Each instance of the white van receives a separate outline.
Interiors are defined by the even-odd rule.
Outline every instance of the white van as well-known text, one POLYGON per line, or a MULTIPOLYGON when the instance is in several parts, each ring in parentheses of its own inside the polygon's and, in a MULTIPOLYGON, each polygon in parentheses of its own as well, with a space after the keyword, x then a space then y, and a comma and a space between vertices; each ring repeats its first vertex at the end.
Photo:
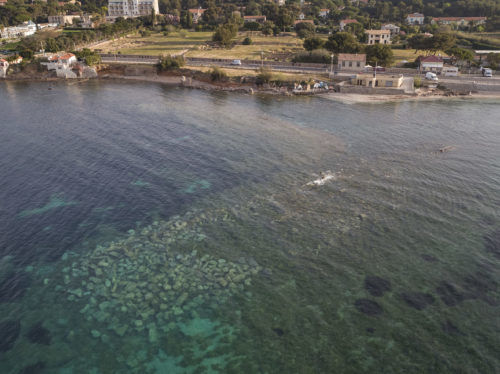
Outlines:
POLYGON ((425 76, 425 79, 428 80, 434 81, 438 81, 438 78, 436 74, 432 72, 427 72, 425 76))
POLYGON ((488 68, 484 68, 483 70, 482 68, 482 75, 485 77, 492 77, 493 73, 492 75, 492 70, 488 68))
POLYGON ((455 77, 459 75, 458 69, 459 68, 450 66, 451 67, 444 67, 441 72, 442 76, 449 77, 455 77))

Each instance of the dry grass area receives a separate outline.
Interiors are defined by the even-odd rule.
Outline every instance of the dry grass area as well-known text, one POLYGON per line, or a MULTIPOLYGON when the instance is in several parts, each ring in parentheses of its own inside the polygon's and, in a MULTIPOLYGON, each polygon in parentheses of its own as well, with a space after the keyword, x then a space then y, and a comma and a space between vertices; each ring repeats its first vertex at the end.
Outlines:
MULTIPOLYGON (((323 81, 328 80, 328 76, 325 74, 308 74, 286 73, 281 73, 273 73, 273 80, 288 81, 294 82, 307 81, 311 79, 318 81, 323 81)), ((230 77, 253 76, 259 75, 259 70, 245 69, 240 69, 220 68, 230 77)), ((203 67, 185 66, 184 68, 197 71, 208 72, 212 69, 209 67, 203 67)))
POLYGON ((265 59, 275 58, 284 59, 288 58, 296 52, 303 50, 302 45, 303 41, 293 35, 277 36, 264 36, 259 33, 241 32, 235 39, 235 46, 227 49, 210 46, 212 32, 191 32, 190 31, 171 32, 166 36, 161 33, 157 33, 144 37, 137 34, 104 43, 94 47, 108 53, 115 53, 139 55, 152 55, 185 53, 187 57, 221 58, 234 59, 260 59, 262 51, 265 59), (254 41, 251 45, 242 45, 241 42, 248 36, 254 41))
MULTIPOLYGON (((393 49, 394 59, 395 60, 394 64, 396 65, 401 62, 405 60, 409 62, 412 62, 420 55, 426 54, 422 51, 418 51, 417 53, 415 49, 393 49)), ((442 56, 448 56, 442 51, 436 52, 442 56)))

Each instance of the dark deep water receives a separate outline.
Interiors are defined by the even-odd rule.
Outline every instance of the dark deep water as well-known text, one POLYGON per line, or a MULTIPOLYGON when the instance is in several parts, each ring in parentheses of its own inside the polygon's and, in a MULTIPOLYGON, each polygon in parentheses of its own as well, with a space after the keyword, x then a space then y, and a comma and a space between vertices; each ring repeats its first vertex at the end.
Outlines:
POLYGON ((138 83, 57 84, 50 91, 45 84, 0 83, 0 373, 500 373, 500 102, 472 100, 349 105, 318 98, 278 98, 192 91, 138 83), (330 170, 332 178, 320 186, 307 184, 330 170), (438 152, 442 146, 454 146, 449 152, 438 152))

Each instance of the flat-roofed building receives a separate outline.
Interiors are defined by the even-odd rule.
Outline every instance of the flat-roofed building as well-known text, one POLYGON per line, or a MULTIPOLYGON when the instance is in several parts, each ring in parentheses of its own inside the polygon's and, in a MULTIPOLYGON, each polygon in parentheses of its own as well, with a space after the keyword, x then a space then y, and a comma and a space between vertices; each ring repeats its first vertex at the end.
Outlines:
POLYGON ((366 54, 355 54, 340 53, 338 56, 337 66, 338 70, 344 70, 363 69, 366 64, 366 54))
POLYGON ((367 87, 371 87, 400 88, 403 84, 404 80, 404 76, 402 74, 392 75, 384 75, 364 74, 356 74, 356 76, 350 79, 352 85, 367 87))
POLYGON ((158 0, 109 0, 108 5, 108 16, 112 18, 122 17, 127 18, 131 18, 135 17, 151 15, 153 8, 158 15, 159 11, 158 0))

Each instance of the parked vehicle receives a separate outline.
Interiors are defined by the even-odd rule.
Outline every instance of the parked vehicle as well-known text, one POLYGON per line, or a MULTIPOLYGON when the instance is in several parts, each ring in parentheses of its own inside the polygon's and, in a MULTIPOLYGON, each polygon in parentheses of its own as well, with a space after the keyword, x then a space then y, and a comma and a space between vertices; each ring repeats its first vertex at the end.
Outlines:
POLYGON ((231 65, 235 65, 240 66, 242 65, 241 60, 237 59, 233 60, 231 63, 231 65))
POLYGON ((455 77, 459 75, 459 72, 457 67, 444 67, 441 72, 441 75, 447 77, 455 77))
POLYGON ((482 68, 482 73, 483 77, 492 77, 493 75, 492 70, 488 68, 484 68, 483 70, 482 68))
POLYGON ((436 74, 432 72, 427 72, 425 76, 425 79, 428 80, 434 81, 438 81, 438 78, 436 74))

